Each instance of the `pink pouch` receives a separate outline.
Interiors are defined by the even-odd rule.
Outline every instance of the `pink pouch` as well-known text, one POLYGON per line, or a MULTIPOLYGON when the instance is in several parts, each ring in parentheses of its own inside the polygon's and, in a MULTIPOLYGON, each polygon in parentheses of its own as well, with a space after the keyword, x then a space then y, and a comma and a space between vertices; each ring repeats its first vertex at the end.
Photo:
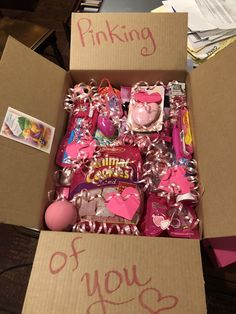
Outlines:
POLYGON ((144 230, 143 232, 145 236, 158 236, 164 233, 165 230, 169 228, 170 222, 167 215, 167 207, 165 201, 159 197, 154 194, 150 194, 148 197, 147 202, 147 211, 144 220, 144 230))

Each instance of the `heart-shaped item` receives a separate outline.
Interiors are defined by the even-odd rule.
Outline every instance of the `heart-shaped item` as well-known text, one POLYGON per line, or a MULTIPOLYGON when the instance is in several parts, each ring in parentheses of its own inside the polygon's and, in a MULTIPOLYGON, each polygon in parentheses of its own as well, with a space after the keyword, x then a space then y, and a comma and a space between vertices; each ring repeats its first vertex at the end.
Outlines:
POLYGON ((170 225, 170 220, 168 219, 164 219, 164 217, 163 216, 153 215, 155 214, 152 215, 153 221, 153 222, 156 226, 161 228, 163 230, 169 229, 168 228, 170 225))
POLYGON ((152 123, 157 120, 160 115, 160 109, 157 103, 153 102, 154 103, 146 103, 138 102, 133 105, 131 116, 134 123, 139 126, 148 126, 152 123))
POLYGON ((111 213, 129 220, 132 220, 140 205, 140 197, 138 192, 136 188, 131 187, 127 187, 129 188, 124 189, 122 193, 120 194, 112 192, 105 195, 106 205, 111 213))
POLYGON ((96 146, 96 141, 94 140, 90 141, 82 140, 79 143, 73 142, 67 145, 66 150, 67 155, 72 159, 83 158, 90 158, 93 156, 96 146))
POLYGON ((162 221, 161 222, 160 226, 162 230, 165 230, 169 228, 171 221, 168 219, 162 221))
POLYGON ((179 187, 181 191, 174 191, 178 194, 185 194, 190 193, 192 188, 194 187, 193 183, 188 180, 186 176, 185 177, 186 172, 183 166, 176 166, 174 167, 169 169, 165 175, 163 176, 158 188, 167 192, 171 192, 170 187, 173 184, 179 187))
POLYGON ((160 93, 156 92, 149 94, 145 92, 139 92, 134 95, 134 97, 135 101, 142 102, 149 102, 147 103, 155 102, 159 104, 161 103, 162 99, 162 97, 160 93))
POLYGON ((172 295, 163 296, 159 290, 151 287, 152 288, 147 288, 143 289, 139 295, 138 299, 141 306, 151 314, 159 314, 165 310, 164 314, 165 312, 174 308, 175 308, 179 301, 177 297, 172 295), (151 304, 149 304, 151 299, 151 304))
POLYGON ((106 137, 110 137, 114 136, 115 132, 116 132, 116 128, 115 128, 113 123, 109 117, 101 115, 99 115, 97 121, 97 125, 100 130, 106 137))
POLYGON ((158 227, 162 226, 161 225, 161 223, 164 219, 164 217, 162 216, 154 215, 153 213, 152 217, 153 219, 153 223, 158 227))

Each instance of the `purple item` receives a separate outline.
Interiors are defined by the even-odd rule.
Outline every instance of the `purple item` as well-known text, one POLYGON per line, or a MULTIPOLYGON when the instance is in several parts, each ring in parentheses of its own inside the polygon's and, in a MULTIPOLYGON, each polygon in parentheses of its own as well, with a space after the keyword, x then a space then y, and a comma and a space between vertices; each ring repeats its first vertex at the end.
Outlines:
POLYGON ((101 115, 99 115, 98 118, 97 122, 97 126, 104 135, 104 136, 109 137, 115 136, 114 135, 116 131, 115 127, 114 127, 113 123, 109 117, 101 115))

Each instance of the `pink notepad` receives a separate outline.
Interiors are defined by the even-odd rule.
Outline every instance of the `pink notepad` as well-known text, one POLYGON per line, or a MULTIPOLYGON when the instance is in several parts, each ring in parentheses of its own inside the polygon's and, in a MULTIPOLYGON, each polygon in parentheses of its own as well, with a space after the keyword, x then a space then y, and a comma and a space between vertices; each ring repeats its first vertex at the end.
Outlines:
POLYGON ((236 262, 236 237, 225 237, 221 238, 217 238, 209 239, 203 241, 203 245, 214 264, 217 264, 218 267, 224 267, 228 265, 236 262))

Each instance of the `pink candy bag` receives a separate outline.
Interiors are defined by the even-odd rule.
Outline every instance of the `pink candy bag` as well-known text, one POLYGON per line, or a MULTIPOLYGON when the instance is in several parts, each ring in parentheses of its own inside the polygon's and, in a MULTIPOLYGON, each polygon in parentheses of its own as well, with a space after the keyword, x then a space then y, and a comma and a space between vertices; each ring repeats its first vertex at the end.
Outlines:
POLYGON ((73 110, 69 121, 67 130, 65 135, 59 147, 56 160, 57 164, 63 167, 69 167, 73 166, 73 162, 79 159, 84 159, 92 157, 96 147, 96 143, 92 136, 94 133, 97 121, 98 111, 94 108, 91 112, 91 103, 88 101, 80 101, 78 100, 73 110))
POLYGON ((142 209, 142 193, 137 184, 135 183, 138 179, 142 160, 138 149, 133 147, 124 147, 107 147, 101 149, 101 155, 91 161, 88 169, 79 169, 74 174, 70 190, 70 199, 74 199, 77 206, 79 216, 79 220, 77 224, 76 229, 80 231, 112 233, 138 234, 137 224, 141 215, 142 209))
POLYGON ((185 206, 181 203, 167 203, 165 198, 162 198, 154 194, 150 194, 148 198, 147 203, 147 211, 144 220, 144 224, 143 231, 144 235, 149 236, 156 236, 163 235, 167 231, 168 235, 171 237, 199 239, 200 235, 199 234, 198 226, 199 220, 198 220, 194 209, 190 206, 185 206))

